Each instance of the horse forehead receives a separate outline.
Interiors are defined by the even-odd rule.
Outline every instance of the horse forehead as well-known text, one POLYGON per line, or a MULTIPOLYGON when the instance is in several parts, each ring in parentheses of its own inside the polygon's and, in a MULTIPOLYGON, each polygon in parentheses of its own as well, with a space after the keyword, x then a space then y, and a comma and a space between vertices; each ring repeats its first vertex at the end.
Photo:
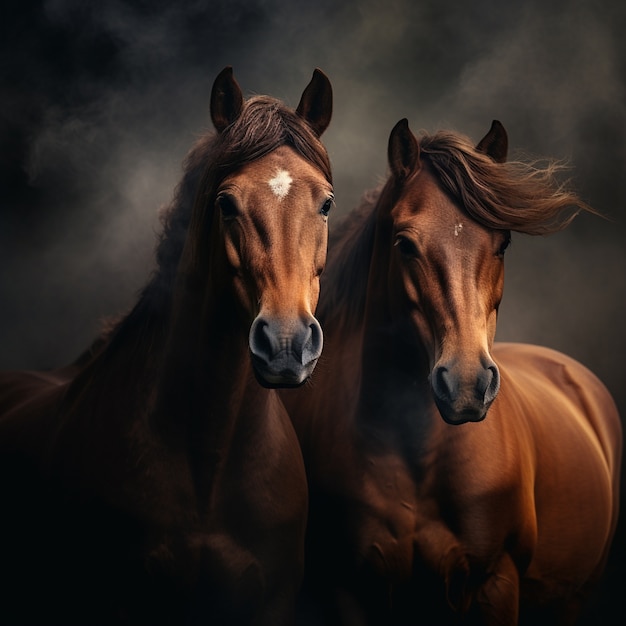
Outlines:
POLYGON ((419 183, 411 185, 405 189, 400 198, 392 210, 392 217, 397 231, 405 230, 414 232, 424 242, 432 238, 440 242, 450 234, 458 237, 461 233, 467 234, 466 226, 469 219, 439 187, 436 183, 424 180, 424 184, 419 183))
POLYGON ((392 210, 395 225, 412 226, 425 238, 433 237, 440 242, 450 238, 453 243, 459 244, 487 230, 470 217, 441 187, 433 175, 426 170, 409 183, 402 194, 400 200, 392 210))
POLYGON ((394 210, 398 218, 408 218, 413 215, 432 215, 437 218, 441 217, 461 215, 462 211, 446 192, 445 193, 436 179, 429 169, 422 169, 417 176, 407 181, 399 201, 394 210))
POLYGON ((319 170, 292 148, 288 146, 281 146, 274 151, 244 166, 235 176, 238 186, 245 189, 247 187, 257 193, 266 193, 281 201, 295 190, 301 190, 307 187, 328 185, 324 176, 319 170))

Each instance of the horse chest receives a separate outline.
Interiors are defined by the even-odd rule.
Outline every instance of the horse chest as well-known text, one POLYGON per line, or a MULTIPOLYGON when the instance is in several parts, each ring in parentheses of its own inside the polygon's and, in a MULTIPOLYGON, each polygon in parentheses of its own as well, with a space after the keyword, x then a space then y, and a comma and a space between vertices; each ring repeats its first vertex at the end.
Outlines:
MULTIPOLYGON (((72 570, 81 572, 90 588, 97 581, 92 591, 85 589, 84 594, 96 603, 104 601, 99 594, 110 596, 118 608, 111 608, 150 623, 176 623, 182 614, 192 614, 202 620, 223 616, 225 620, 252 624, 256 611, 263 611, 269 598, 281 590, 291 588, 301 575, 304 508, 298 503, 282 510, 284 525, 276 527, 257 499, 232 485, 233 491, 228 498, 218 496, 213 510, 200 512, 198 502, 161 502, 153 507, 168 510, 165 518, 158 511, 136 510, 122 512, 101 504, 94 505, 89 512, 81 511, 82 519, 73 533, 66 532, 64 544, 71 547, 72 570)), ((81 590, 82 581, 75 581, 81 590)), ((63 549, 65 561, 69 558, 63 549)))
POLYGON ((468 470, 464 472, 450 467, 448 457, 432 453, 425 454, 419 467, 414 466, 400 454, 390 452, 384 455, 371 456, 362 464, 362 472, 354 476, 354 483, 346 488, 347 492, 358 497, 346 505, 348 525, 352 534, 358 558, 384 578, 391 581, 409 580, 414 576, 415 568, 441 575, 442 564, 450 559, 449 555, 472 554, 479 562, 488 563, 507 534, 517 527, 516 498, 515 489, 504 483, 485 484, 468 470), (510 511, 510 515, 502 516, 502 509, 510 511))
MULTIPOLYGON (((232 454, 214 455, 209 447, 196 461, 190 460, 187 448, 142 437, 131 450, 141 444, 142 456, 127 453, 108 456, 129 459, 127 464, 106 463, 84 466, 90 471, 78 472, 88 483, 71 490, 63 489, 63 500, 69 503, 59 514, 57 539, 60 553, 70 552, 75 571, 88 572, 132 614, 143 606, 161 607, 165 615, 170 611, 179 615, 182 608, 201 603, 200 615, 209 604, 220 606, 225 615, 244 602, 250 607, 262 606, 265 598, 279 587, 293 586, 300 576, 306 507, 306 484, 302 462, 297 445, 286 437, 270 439, 258 433, 256 449, 237 441, 232 454)), ((162 622, 155 607, 156 623, 162 622)))

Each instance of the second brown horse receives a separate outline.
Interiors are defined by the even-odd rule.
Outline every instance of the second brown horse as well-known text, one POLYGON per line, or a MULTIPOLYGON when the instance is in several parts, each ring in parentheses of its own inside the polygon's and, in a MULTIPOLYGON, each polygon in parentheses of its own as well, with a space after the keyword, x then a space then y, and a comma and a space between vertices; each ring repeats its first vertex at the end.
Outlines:
POLYGON ((303 623, 359 625, 454 624, 572 624, 604 568, 618 515, 621 426, 613 399, 598 379, 580 363, 548 348, 518 344, 494 344, 497 314, 503 291, 504 254, 512 231, 543 235, 563 228, 584 203, 557 182, 553 168, 506 161, 508 138, 498 121, 477 146, 461 135, 447 131, 415 138, 404 119, 393 128, 388 145, 390 178, 333 232, 318 314, 326 332, 324 355, 309 386, 284 395, 301 442, 310 485, 310 509, 303 623))

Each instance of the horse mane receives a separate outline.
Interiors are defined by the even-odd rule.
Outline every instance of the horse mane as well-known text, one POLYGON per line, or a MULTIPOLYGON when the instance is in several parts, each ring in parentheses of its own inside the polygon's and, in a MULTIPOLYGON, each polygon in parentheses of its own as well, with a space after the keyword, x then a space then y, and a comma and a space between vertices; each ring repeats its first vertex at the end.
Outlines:
POLYGON ((485 154, 477 151, 469 137, 450 131, 439 131, 431 135, 424 133, 419 139, 420 153, 432 167, 443 189, 477 222, 488 228, 514 231, 531 235, 548 235, 564 229, 581 210, 599 214, 585 202, 569 187, 570 181, 559 181, 559 174, 568 168, 563 162, 549 159, 498 163, 485 154))
MULTIPOLYGON (((418 139, 421 158, 430 165, 443 190, 476 221, 487 228, 510 230, 531 235, 547 235, 562 230, 583 210, 598 215, 597 211, 585 203, 569 186, 569 181, 561 182, 558 175, 568 167, 557 160, 534 160, 499 163, 477 150, 470 138, 452 131, 442 130, 432 134, 422 133, 418 139)), ((391 206, 394 198, 394 181, 390 176, 385 184, 364 194, 359 205, 331 230, 327 267, 322 277, 322 297, 317 310, 321 321, 362 320, 377 219, 380 206, 391 206)))
POLYGON ((330 229, 327 262, 326 267, 321 277, 321 295, 316 314, 322 324, 328 324, 330 320, 345 319, 361 319, 364 309, 368 278, 378 216, 378 207, 380 203, 391 202, 391 186, 387 183, 364 193, 358 206, 343 217, 341 221, 330 229))
POLYGON ((305 120, 279 100, 266 95, 257 95, 245 101, 239 117, 221 133, 209 132, 200 137, 190 150, 183 163, 183 175, 174 192, 172 201, 162 212, 160 218, 162 226, 156 246, 156 268, 131 311, 119 319, 112 328, 103 329, 101 336, 94 343, 100 354, 117 341, 127 343, 133 335, 135 345, 142 343, 150 348, 162 334, 170 312, 170 303, 177 271, 189 229, 193 227, 192 214, 212 212, 217 188, 225 177, 245 164, 261 158, 283 145, 291 147, 302 157, 321 171, 332 185, 331 165, 327 152, 319 138, 305 120))

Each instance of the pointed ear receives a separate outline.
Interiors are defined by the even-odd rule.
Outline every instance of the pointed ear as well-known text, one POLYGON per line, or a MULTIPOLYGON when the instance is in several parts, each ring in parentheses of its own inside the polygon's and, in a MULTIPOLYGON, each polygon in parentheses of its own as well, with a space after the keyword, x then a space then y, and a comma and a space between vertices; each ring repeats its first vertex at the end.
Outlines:
POLYGON ((332 116, 333 96, 331 83, 325 74, 320 70, 316 68, 313 73, 312 79, 304 90, 297 108, 296 113, 306 121, 319 138, 329 125, 332 116))
POLYGON ((243 97, 241 89, 237 82, 233 76, 233 70, 231 66, 226 66, 219 74, 216 78, 212 87, 210 107, 211 118, 216 129, 220 133, 239 117, 243 106, 243 97))
POLYGON ((500 163, 506 162, 508 149, 508 137, 504 126, 497 120, 493 120, 490 130, 476 146, 476 150, 491 157, 495 162, 500 163))
POLYGON ((419 145, 415 137, 409 128, 407 119, 403 117, 394 127, 391 132, 388 144, 388 160, 391 171, 394 177, 401 179, 407 178, 410 174, 421 166, 419 145))

